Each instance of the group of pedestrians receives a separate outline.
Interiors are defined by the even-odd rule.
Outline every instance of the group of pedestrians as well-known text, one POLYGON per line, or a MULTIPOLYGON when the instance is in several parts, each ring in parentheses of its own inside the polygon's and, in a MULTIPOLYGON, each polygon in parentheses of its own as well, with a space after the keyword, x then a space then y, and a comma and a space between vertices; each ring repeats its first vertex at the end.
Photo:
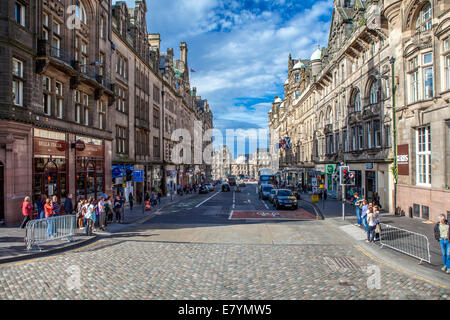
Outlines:
POLYGON ((367 242, 374 242, 379 240, 379 236, 381 232, 380 206, 373 201, 369 203, 367 199, 361 198, 358 193, 354 193, 353 204, 355 207, 355 211, 357 219, 357 223, 355 225, 359 227, 363 225, 365 230, 367 234, 367 242))

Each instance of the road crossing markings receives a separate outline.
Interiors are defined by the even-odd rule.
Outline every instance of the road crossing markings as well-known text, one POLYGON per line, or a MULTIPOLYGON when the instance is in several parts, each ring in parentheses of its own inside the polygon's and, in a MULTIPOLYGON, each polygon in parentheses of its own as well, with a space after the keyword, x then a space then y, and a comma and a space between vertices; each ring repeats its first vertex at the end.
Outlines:
POLYGON ((212 196, 202 202, 195 207, 197 208, 199 207, 211 199, 216 196, 220 193, 222 192, 220 191, 219 191, 212 196))

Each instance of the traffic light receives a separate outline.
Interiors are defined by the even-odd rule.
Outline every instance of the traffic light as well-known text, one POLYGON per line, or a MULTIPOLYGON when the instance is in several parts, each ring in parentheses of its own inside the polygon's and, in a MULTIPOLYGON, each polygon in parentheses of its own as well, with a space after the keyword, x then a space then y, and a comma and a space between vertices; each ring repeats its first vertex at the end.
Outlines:
POLYGON ((133 171, 130 169, 126 169, 126 181, 132 181, 133 179, 133 171))
POLYGON ((340 184, 343 185, 347 185, 349 174, 349 167, 347 166, 341 166, 340 169, 340 184))

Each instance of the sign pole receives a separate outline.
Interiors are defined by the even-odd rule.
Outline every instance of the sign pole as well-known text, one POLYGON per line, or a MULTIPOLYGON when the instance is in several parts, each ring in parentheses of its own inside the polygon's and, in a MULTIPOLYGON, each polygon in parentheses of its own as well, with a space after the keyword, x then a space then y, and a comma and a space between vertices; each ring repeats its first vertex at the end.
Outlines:
POLYGON ((342 185, 342 215, 344 222, 345 220, 345 199, 346 201, 345 194, 345 185, 342 185))

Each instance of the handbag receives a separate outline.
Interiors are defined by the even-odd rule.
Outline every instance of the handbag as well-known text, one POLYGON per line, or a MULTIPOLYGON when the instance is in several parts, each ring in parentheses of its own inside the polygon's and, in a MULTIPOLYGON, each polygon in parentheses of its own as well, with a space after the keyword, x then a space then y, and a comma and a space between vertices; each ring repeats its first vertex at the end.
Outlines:
POLYGON ((375 229, 375 233, 380 234, 381 232, 381 228, 379 224, 377 224, 375 229))

